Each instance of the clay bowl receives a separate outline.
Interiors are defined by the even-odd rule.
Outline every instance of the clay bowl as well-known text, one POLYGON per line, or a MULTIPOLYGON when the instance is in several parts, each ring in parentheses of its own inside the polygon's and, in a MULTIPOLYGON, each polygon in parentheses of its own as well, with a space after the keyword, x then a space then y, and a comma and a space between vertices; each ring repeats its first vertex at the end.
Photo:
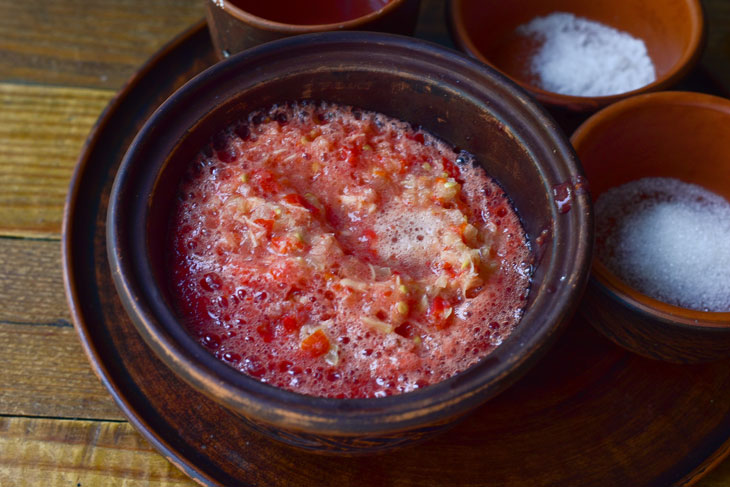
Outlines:
MULTIPOLYGON (((730 100, 703 94, 684 92, 660 92, 627 99, 597 112, 575 131, 572 137, 573 144, 584 166, 594 200, 610 188, 644 177, 670 177, 699 185, 730 200, 730 100)), ((641 355, 670 362, 689 363, 730 357, 730 313, 693 311, 657 301, 631 288, 594 258, 592 274, 581 311, 592 325, 616 343, 641 355)))
POLYGON ((268 43, 220 62, 182 87, 158 109, 140 131, 123 160, 110 197, 107 238, 112 274, 123 304, 144 339, 167 366, 189 384, 238 415, 244 423, 276 439, 317 452, 364 453, 403 445, 435 435, 515 381, 544 354, 575 310, 589 273, 592 245, 592 211, 587 193, 573 189, 573 183, 582 179, 582 171, 567 140, 551 119, 521 90, 493 70, 445 48, 409 38, 382 34, 350 32, 315 34, 268 43), (452 144, 472 152, 511 197, 535 249, 536 263, 529 299, 522 321, 507 340, 480 363, 445 381, 404 395, 370 399, 330 399, 307 396, 272 387, 234 370, 212 356, 186 332, 171 304, 163 250, 171 205, 185 167, 214 134, 253 109, 288 100, 324 100, 373 110, 419 125, 452 144), (557 205, 553 191, 559 192, 562 206, 557 205))
POLYGON ((598 0, 594 1, 572 0, 528 0, 510 1, 488 0, 452 0, 449 9, 451 34, 455 42, 462 50, 504 73, 523 87, 544 104, 569 111, 590 112, 624 98, 641 93, 665 89, 677 83, 697 63, 704 40, 704 25, 703 12, 699 0, 675 0, 638 2, 633 0, 598 0), (530 71, 530 60, 536 47, 536 43, 516 34, 515 29, 537 17, 549 15, 554 12, 565 12, 605 24, 643 40, 656 70, 656 81, 641 88, 617 95, 589 97, 565 95, 547 91, 539 87, 530 71))
POLYGON ((360 30, 384 32, 407 35, 412 34, 415 28, 419 10, 420 0, 368 0, 359 0, 352 2, 341 2, 334 0, 319 0, 304 2, 286 2, 251 0, 205 0, 207 21, 216 54, 221 59, 263 43, 285 37, 302 34, 342 30, 360 30))

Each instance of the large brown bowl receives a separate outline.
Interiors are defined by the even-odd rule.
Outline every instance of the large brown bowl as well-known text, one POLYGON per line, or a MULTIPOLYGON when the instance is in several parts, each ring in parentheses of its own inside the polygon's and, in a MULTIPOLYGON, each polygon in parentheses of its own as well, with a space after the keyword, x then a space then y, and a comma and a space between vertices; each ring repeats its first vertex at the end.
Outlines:
POLYGON ((317 34, 280 40, 234 56, 199 75, 170 97, 142 128, 122 162, 110 198, 107 232, 109 256, 113 277, 124 306, 144 339, 168 367, 194 387, 237 414, 244 423, 290 444, 320 452, 367 452, 395 447, 426 438, 442 430, 514 382, 543 355, 574 312, 588 276, 592 246, 592 215, 589 197, 581 190, 582 172, 569 144, 552 120, 516 86, 492 70, 447 49, 410 38, 355 32, 317 34), (261 383, 215 359, 187 333, 171 304, 164 261, 164 244, 172 202, 184 170, 210 137, 251 110, 278 102, 303 99, 322 100, 373 110, 420 125, 437 136, 476 155, 489 174, 496 178, 513 200, 537 256, 528 303, 522 321, 506 341, 477 365, 443 382, 416 391, 392 397, 368 399, 335 399, 306 396, 261 383))
POLYGON ((699 0, 509 0, 453 0, 449 5, 450 27, 455 43, 464 51, 506 74, 546 105, 570 111, 590 112, 630 96, 665 89, 677 83, 694 67, 701 53, 705 37, 703 9, 699 0), (577 96, 555 93, 540 88, 530 71, 530 58, 536 45, 515 34, 515 29, 537 17, 549 15, 554 12, 565 12, 607 25, 643 40, 656 71, 656 80, 648 85, 628 92, 607 96, 577 96))
MULTIPOLYGON (((730 100, 705 94, 686 92, 661 92, 629 98, 597 112, 576 130, 571 140, 584 166, 594 200, 610 188, 644 177, 668 177, 699 185, 730 200, 730 100)), ((700 362, 730 357, 730 312, 705 312, 678 307, 651 298, 630 287, 598 260, 594 258, 592 274, 581 311, 593 326, 619 345, 647 357, 680 363, 700 362)))

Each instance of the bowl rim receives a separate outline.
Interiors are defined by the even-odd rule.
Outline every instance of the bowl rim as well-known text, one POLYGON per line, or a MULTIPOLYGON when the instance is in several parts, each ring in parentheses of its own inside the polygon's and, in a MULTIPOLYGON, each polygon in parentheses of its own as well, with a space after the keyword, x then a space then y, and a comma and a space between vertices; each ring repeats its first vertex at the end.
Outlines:
POLYGON ((365 24, 388 15, 391 12, 410 0, 390 0, 382 8, 372 11, 366 15, 340 22, 321 24, 292 24, 275 21, 255 15, 239 7, 230 0, 204 0, 213 3, 212 8, 219 8, 226 11, 237 20, 251 25, 257 28, 289 35, 312 33, 324 31, 353 30, 365 24))
POLYGON ((622 93, 603 96, 581 96, 555 93, 512 77, 503 72, 486 57, 474 44, 464 24, 461 7, 467 0, 452 0, 449 5, 448 10, 450 32, 457 46, 465 52, 502 73, 525 89, 543 103, 555 106, 562 106, 574 111, 586 111, 595 110, 623 99, 644 93, 657 91, 665 89, 673 85, 691 71, 700 59, 707 36, 704 9, 700 0, 683 0, 691 12, 687 18, 690 23, 691 32, 689 44, 677 61, 667 73, 648 84, 636 89, 622 93))
MULTIPOLYGON (((201 89, 209 78, 223 79, 244 66, 290 50, 341 45, 358 62, 353 45, 404 53, 413 56, 427 57, 433 62, 461 68, 491 79, 496 86, 512 95, 522 116, 530 117, 535 129, 548 138, 551 152, 561 160, 560 172, 570 177, 582 176, 583 172, 571 145, 545 110, 507 78, 494 70, 448 48, 418 39, 390 34, 363 32, 326 32, 280 39, 237 54, 211 67, 188 82, 171 96, 154 112, 134 139, 123 159, 112 188, 107 219, 107 250, 113 279, 123 304, 139 332, 164 363, 195 388, 232 410, 244 411, 256 419, 292 429, 345 436, 391 433, 458 416, 477 406, 512 382, 546 352, 577 308, 579 298, 588 280, 592 250, 592 207, 587 194, 576 194, 572 214, 577 228, 571 235, 573 246, 560 252, 572 252, 568 264, 574 272, 550 296, 551 308, 531 325, 538 329, 530 339, 518 343, 515 332, 499 347, 478 363, 457 375, 423 389, 383 398, 338 399, 308 396, 262 383, 228 366, 203 349, 178 323, 168 330, 156 325, 148 307, 149 296, 139 296, 127 256, 119 253, 120 242, 125 241, 118 215, 124 205, 120 200, 124 187, 130 183, 130 167, 152 137, 159 122, 173 116, 176 107, 201 89), (384 417, 390 421, 378 424, 372 419, 384 417), (507 349, 519 352, 505 358, 507 349)), ((557 220, 558 214, 555 204, 551 220, 557 220)), ((555 262, 548 269, 559 273, 555 262)))
MULTIPOLYGON (((730 312, 713 312, 688 309, 660 301, 634 289, 594 256, 592 264, 592 280, 614 295, 619 300, 645 316, 688 329, 706 328, 711 329, 730 329, 730 312)), ((627 98, 602 109, 588 118, 575 130, 570 139, 577 152, 580 152, 580 146, 602 125, 613 122, 627 112, 647 106, 686 106, 724 112, 730 117, 730 99, 704 93, 681 91, 662 91, 647 93, 627 98)))

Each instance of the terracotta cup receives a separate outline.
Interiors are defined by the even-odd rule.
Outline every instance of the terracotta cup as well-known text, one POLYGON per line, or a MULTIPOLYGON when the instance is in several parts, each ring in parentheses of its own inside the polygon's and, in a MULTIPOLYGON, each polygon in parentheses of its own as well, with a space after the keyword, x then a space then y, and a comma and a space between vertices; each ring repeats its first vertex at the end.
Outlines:
MULTIPOLYGON (((594 200, 608 189, 644 177, 669 177, 699 185, 730 200, 730 100, 704 94, 685 92, 661 92, 629 98, 597 112, 575 131, 571 140, 584 166, 594 200)), ((590 282, 581 309, 590 323, 616 343, 642 355, 673 362, 690 363, 730 357, 730 312, 702 312, 670 305, 651 298, 633 289, 594 258, 590 282)))
POLYGON ((219 59, 224 59, 236 53, 263 43, 282 38, 301 34, 342 30, 359 30, 376 31, 408 35, 412 34, 415 28, 420 4, 420 0, 377 0, 348 2, 362 5, 358 8, 347 9, 343 6, 344 2, 340 2, 336 12, 324 15, 322 6, 339 4, 333 1, 295 2, 248 0, 205 0, 207 19, 212 40, 219 59), (313 13, 296 12, 303 10, 303 5, 310 7, 313 13), (320 12, 321 20, 317 20, 320 12))
POLYGON ((704 39, 704 21, 700 0, 664 0, 660 1, 604 0, 587 1, 583 0, 453 0, 449 7, 451 33, 456 44, 467 53, 501 71, 519 84, 544 104, 573 111, 593 111, 619 100, 636 94, 664 89, 676 83, 692 69, 699 57, 704 39), (565 12, 607 25, 643 40, 655 67, 656 81, 630 92, 608 96, 589 97, 565 95, 547 91, 539 87, 535 76, 530 70, 530 61, 538 43, 516 33, 517 27, 530 21, 536 17, 549 15, 554 12, 565 12))

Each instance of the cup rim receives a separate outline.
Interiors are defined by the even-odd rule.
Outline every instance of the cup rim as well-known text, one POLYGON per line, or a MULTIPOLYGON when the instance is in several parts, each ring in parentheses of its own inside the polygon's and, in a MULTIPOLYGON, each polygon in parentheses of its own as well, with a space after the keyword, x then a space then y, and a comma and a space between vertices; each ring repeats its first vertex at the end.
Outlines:
POLYGON ((212 8, 220 8, 228 12, 236 19, 261 29, 267 30, 289 35, 312 33, 325 31, 348 30, 354 30, 361 26, 386 15, 391 11, 397 8, 408 0, 390 0, 386 5, 363 16, 341 22, 321 24, 292 24, 280 22, 261 17, 248 12, 235 5, 231 0, 205 0, 214 4, 212 8))
POLYGON ((604 96, 583 96, 555 93, 541 88, 510 76, 495 65, 476 47, 471 36, 465 27, 460 7, 466 0, 451 0, 449 7, 449 24, 452 35, 457 45, 471 56, 499 71, 536 97, 540 102, 579 111, 586 111, 595 110, 623 99, 644 93, 658 91, 669 87, 686 75, 698 62, 702 53, 702 48, 706 40, 706 25, 704 11, 700 0, 684 0, 690 11, 689 20, 691 29, 690 44, 684 49, 681 56, 668 72, 651 83, 630 91, 604 96))
MULTIPOLYGON (((613 272, 595 256, 592 263, 592 274, 596 281, 623 302, 644 314, 666 322, 690 328, 730 328, 730 312, 714 312, 688 309, 660 301, 636 290, 613 272)), ((645 106, 668 105, 678 105, 698 107, 725 112, 730 118, 730 99, 704 93, 680 91, 662 91, 651 93, 647 93, 627 98, 602 109, 585 120, 573 133, 570 140, 577 152, 582 143, 601 125, 611 122, 619 118, 627 111, 645 106)))

